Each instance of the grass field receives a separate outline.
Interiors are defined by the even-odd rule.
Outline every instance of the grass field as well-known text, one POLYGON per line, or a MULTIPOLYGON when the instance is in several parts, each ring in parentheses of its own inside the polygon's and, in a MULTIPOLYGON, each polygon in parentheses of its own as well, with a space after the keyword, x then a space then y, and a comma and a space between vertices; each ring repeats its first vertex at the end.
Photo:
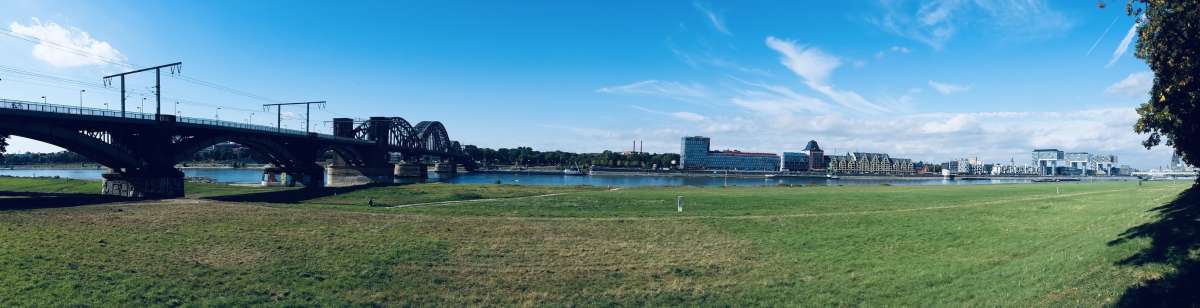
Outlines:
POLYGON ((186 199, 122 203, 54 205, 55 197, 76 199, 99 190, 97 182, 0 178, 0 260, 0 306, 91 305, 114 306, 171 305, 557 305, 968 306, 1087 306, 1144 304, 1151 296, 1176 296, 1194 290, 1187 271, 1197 257, 1195 240, 1175 238, 1181 225, 1156 225, 1160 206, 1178 206, 1189 184, 1128 182, 914 187, 882 186, 727 188, 638 188, 615 190, 599 188, 429 184, 345 190, 316 194, 292 190, 189 184, 186 199), (675 197, 684 196, 684 212, 676 212, 675 197))

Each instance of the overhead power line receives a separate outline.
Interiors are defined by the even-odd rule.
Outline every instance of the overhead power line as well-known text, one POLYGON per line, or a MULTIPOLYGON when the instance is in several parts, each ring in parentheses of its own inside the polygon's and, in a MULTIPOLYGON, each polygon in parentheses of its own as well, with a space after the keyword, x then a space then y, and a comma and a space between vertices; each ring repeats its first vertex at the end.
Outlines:
MULTIPOLYGON (((34 37, 16 33, 6 29, 0 28, 0 33, 33 44, 40 44, 69 53, 97 60, 109 64, 127 68, 133 68, 138 66, 123 59, 103 56, 81 49, 34 37)), ((284 103, 283 100, 272 98, 220 84, 181 74, 174 74, 170 76, 183 81, 240 96, 256 100, 272 103, 284 103)), ((119 92, 113 89, 104 87, 103 84, 82 81, 8 67, 0 66, 0 70, 42 78, 73 85, 106 90, 112 92, 119 92)), ((214 107, 220 107, 224 109, 255 112, 255 110, 214 104, 202 103, 190 100, 162 96, 165 98, 181 102, 190 102, 190 104, 214 107)), ((130 93, 145 96, 153 95, 153 91, 142 91, 126 90, 130 93)), ((345 117, 355 117, 326 109, 322 111, 335 115, 345 117)))

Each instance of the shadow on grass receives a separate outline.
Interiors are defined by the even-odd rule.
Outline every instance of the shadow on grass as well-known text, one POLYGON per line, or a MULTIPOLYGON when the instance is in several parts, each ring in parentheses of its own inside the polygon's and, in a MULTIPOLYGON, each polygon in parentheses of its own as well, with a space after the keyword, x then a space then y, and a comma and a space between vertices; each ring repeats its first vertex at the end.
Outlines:
POLYGON ((1118 265, 1127 265, 1138 266, 1150 264, 1162 264, 1172 267, 1175 271, 1158 278, 1128 288, 1116 304, 1122 307, 1194 307, 1200 304, 1200 257, 1194 256, 1193 250, 1200 248, 1200 186, 1194 185, 1178 195, 1176 199, 1151 210, 1158 213, 1158 219, 1129 229, 1122 233, 1119 238, 1109 242, 1109 246, 1140 238, 1147 238, 1151 240, 1151 245, 1135 254, 1117 262, 1118 265))
POLYGON ((57 193, 21 192, 10 192, 0 191, 0 211, 21 210, 52 208, 69 207, 98 204, 128 201, 134 200, 127 198, 94 194, 57 193))
POLYGON ((251 202, 274 203, 298 203, 309 200, 333 195, 350 193, 359 190, 370 188, 386 186, 391 186, 388 184, 371 184, 345 187, 331 187, 309 188, 251 193, 204 197, 201 199, 232 202, 251 202))

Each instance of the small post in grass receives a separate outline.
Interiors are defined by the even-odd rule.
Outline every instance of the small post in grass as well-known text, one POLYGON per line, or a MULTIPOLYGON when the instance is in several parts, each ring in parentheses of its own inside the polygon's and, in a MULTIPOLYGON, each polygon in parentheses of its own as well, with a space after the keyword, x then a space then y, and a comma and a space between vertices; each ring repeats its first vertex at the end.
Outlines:
POLYGON ((1060 194, 1060 187, 1062 186, 1058 185, 1060 186, 1056 186, 1056 194, 1060 194))
POLYGON ((677 196, 677 212, 683 212, 683 196, 677 196))

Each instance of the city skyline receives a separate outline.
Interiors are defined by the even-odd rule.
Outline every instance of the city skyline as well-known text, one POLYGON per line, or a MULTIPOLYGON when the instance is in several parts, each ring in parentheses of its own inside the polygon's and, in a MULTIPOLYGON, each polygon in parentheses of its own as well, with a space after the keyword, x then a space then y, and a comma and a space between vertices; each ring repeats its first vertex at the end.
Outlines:
MULTIPOLYGON (((1170 149, 1143 150, 1131 127, 1153 76, 1129 50, 1132 21, 1120 8, 1097 9, 1094 3, 977 1, 883 2, 797 4, 757 2, 739 6, 701 1, 607 3, 603 6, 549 2, 527 6, 460 2, 376 4, 374 8, 311 3, 161 3, 153 2, 48 4, 32 1, 0 3, 0 54, 4 67, 97 83, 101 77, 127 68, 110 62, 147 66, 184 61, 183 75, 279 101, 329 100, 327 110, 314 110, 314 123, 340 116, 399 115, 411 120, 441 119, 462 142, 491 148, 529 146, 539 150, 594 152, 623 149, 631 139, 644 140, 647 152, 675 152, 680 136, 705 135, 721 141, 713 147, 776 153, 801 150, 809 139, 821 140, 830 154, 858 151, 880 152, 927 162, 974 156, 993 162, 1025 157, 1034 147, 1115 154, 1136 168, 1154 168, 1169 163, 1170 149), (61 45, 87 51, 84 55, 63 51, 61 45)), ((167 78, 163 95, 185 100, 179 107, 183 115, 273 124, 274 119, 259 106, 269 101, 167 78)), ((118 100, 111 92, 0 72, 0 97, 74 105, 79 100, 90 108, 118 100)), ((10 152, 55 150, 45 145, 14 138, 10 152)), ((298 129, 301 109, 287 111, 285 124, 298 129)), ((143 78, 130 81, 142 92, 152 83, 143 78)), ((174 111, 174 100, 164 99, 163 111, 174 111)), ((128 99, 136 106, 143 96, 128 99)))

